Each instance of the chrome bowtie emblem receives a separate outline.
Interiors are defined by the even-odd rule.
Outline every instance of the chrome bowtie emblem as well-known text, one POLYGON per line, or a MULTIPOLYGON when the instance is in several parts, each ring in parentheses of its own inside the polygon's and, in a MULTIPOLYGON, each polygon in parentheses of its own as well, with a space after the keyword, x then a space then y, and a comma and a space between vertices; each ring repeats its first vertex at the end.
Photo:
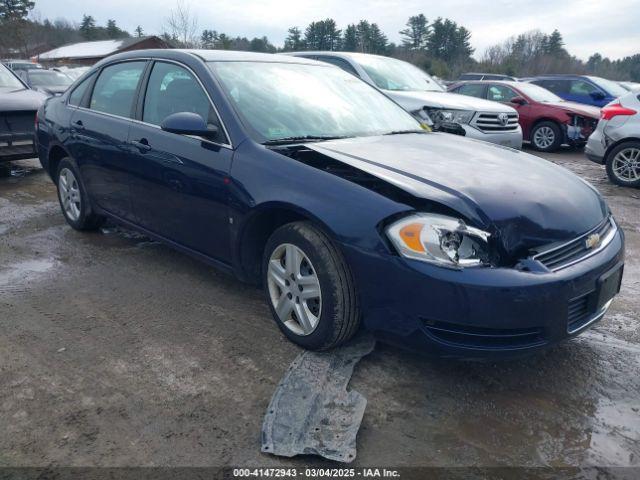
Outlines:
POLYGON ((497 119, 498 117, 498 120, 502 126, 506 126, 509 120, 508 114, 504 113, 499 113, 497 119))
POLYGON ((599 245, 600 241, 600 235, 596 233, 588 236, 585 241, 585 245, 587 249, 591 249, 594 248, 599 245))

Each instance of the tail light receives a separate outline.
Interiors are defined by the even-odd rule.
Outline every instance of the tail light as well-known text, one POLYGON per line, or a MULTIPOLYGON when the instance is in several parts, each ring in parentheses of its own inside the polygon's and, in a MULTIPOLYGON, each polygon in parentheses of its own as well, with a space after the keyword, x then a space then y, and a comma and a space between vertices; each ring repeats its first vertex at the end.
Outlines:
POLYGON ((609 120, 616 116, 626 116, 635 115, 637 112, 634 110, 623 106, 619 103, 616 103, 605 106, 601 111, 601 119, 605 120, 609 120))

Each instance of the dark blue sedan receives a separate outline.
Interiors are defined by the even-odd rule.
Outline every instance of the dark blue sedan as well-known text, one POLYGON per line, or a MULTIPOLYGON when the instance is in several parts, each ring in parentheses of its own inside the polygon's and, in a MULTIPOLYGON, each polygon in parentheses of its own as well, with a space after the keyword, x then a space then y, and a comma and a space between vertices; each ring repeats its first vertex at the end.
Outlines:
POLYGON ((347 341, 362 325, 385 339, 428 352, 459 356, 503 355, 531 351, 579 333, 602 318, 621 285, 625 239, 598 191, 572 173, 525 153, 459 137, 423 131, 411 115, 375 89, 335 66, 295 57, 219 51, 144 51, 115 55, 99 63, 62 96, 49 99, 38 115, 37 133, 40 161, 58 187, 60 204, 67 222, 77 230, 96 229, 107 218, 138 230, 248 281, 262 284, 275 321, 288 338, 307 349, 328 349, 347 341))

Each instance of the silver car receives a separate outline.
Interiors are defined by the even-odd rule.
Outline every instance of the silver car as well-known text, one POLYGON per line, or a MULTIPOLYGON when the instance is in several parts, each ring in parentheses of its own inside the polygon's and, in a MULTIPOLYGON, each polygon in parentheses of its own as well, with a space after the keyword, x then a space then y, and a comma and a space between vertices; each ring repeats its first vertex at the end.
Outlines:
POLYGON ((611 181, 619 185, 640 188, 640 95, 637 91, 620 97, 603 108, 601 112, 601 118, 596 129, 589 138, 585 148, 585 154, 591 160, 600 164, 605 164, 607 173, 611 181))
POLYGON ((522 132, 517 111, 512 107, 495 102, 448 92, 442 85, 416 66, 394 58, 359 53, 320 51, 304 51, 287 54, 317 60, 335 65, 367 82, 380 90, 412 114, 420 121, 434 130, 461 135, 468 137, 518 149, 522 148, 522 132))

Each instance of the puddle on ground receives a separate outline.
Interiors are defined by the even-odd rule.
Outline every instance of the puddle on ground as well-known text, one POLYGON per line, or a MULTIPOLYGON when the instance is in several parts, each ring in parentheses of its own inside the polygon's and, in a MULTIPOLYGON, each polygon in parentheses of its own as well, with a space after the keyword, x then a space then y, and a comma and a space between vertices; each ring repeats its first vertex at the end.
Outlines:
POLYGON ((51 270, 56 262, 52 259, 31 259, 8 265, 0 269, 0 291, 18 289, 22 287, 35 278, 51 270))

